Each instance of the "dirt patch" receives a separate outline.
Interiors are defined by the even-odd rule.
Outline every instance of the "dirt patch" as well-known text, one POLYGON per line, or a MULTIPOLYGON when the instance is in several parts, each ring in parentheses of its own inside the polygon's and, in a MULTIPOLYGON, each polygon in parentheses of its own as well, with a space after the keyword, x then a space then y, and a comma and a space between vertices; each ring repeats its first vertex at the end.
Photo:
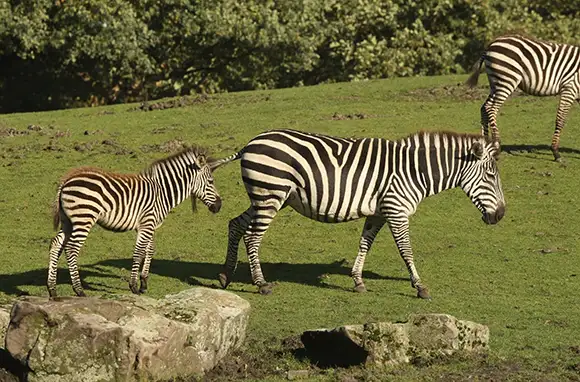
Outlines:
POLYGON ((275 377, 283 377, 287 371, 281 368, 282 358, 288 354, 291 348, 280 347, 280 341, 274 338, 262 341, 258 344, 254 343, 251 351, 245 347, 238 350, 231 355, 224 358, 215 368, 205 375, 202 381, 206 382, 229 381, 237 381, 245 379, 260 380, 275 377))
POLYGON ((102 141, 96 141, 79 143, 75 143, 73 147, 75 151, 82 152, 93 152, 106 153, 118 155, 123 155, 134 154, 134 152, 120 144, 112 139, 106 139, 102 141))
POLYGON ((0 137, 11 137, 23 135, 29 135, 31 131, 24 130, 20 130, 8 127, 0 127, 0 137))
MULTIPOLYGON (((437 87, 416 89, 401 93, 401 97, 404 99, 417 100, 433 100, 450 99, 454 100, 485 101, 485 100, 489 94, 489 86, 480 86, 472 88, 462 83, 457 83, 459 84, 441 86, 437 87)), ((510 97, 511 98, 523 96, 527 95, 517 89, 510 97)))
POLYGON ((173 139, 175 140, 170 140, 160 144, 145 145, 141 146, 141 151, 146 153, 151 152, 155 152, 172 153, 184 149, 189 146, 185 142, 179 139, 173 139))
POLYGON ((355 120, 366 119, 376 117, 376 115, 372 115, 361 113, 345 114, 341 114, 336 112, 332 115, 331 120, 355 120))
POLYGON ((163 101, 158 101, 153 103, 145 102, 141 103, 139 106, 129 109, 129 111, 146 111, 161 110, 189 106, 197 104, 202 104, 208 102, 212 98, 205 94, 193 97, 181 97, 176 99, 172 99, 163 101))

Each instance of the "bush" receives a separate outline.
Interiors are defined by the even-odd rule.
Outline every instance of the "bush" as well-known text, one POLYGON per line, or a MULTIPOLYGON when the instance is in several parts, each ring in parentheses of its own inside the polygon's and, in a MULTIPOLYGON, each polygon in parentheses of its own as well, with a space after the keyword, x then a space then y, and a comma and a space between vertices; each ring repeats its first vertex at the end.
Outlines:
POLYGON ((561 42, 577 43, 580 32, 580 3, 561 0, 414 0, 345 0, 278 2, 271 0, 223 0, 203 1, 181 0, 75 0, 11 0, 0 3, 0 60, 0 112, 36 110, 86 105, 104 104, 202 92, 206 93, 296 86, 325 82, 359 80, 369 78, 460 73, 470 68, 493 37, 509 31, 517 31, 561 42))

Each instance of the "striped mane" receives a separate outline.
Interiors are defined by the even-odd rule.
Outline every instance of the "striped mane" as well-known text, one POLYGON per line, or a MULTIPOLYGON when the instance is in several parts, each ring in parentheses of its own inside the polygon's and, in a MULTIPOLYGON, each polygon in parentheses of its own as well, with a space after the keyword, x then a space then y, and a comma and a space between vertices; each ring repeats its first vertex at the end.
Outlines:
POLYGON ((199 146, 191 146, 174 153, 167 157, 159 159, 155 161, 142 171, 142 173, 149 174, 157 168, 173 161, 178 158, 191 154, 195 157, 198 164, 201 168, 202 167, 213 160, 208 156, 208 151, 206 148, 199 146))
POLYGON ((481 134, 471 133, 461 133, 450 131, 443 130, 441 131, 428 131, 423 130, 411 134, 405 137, 400 139, 394 140, 396 142, 400 142, 416 136, 422 138, 425 136, 439 136, 443 137, 445 136, 449 138, 457 138, 461 139, 464 138, 472 140, 478 140, 485 139, 486 144, 491 142, 491 138, 482 136, 481 134))

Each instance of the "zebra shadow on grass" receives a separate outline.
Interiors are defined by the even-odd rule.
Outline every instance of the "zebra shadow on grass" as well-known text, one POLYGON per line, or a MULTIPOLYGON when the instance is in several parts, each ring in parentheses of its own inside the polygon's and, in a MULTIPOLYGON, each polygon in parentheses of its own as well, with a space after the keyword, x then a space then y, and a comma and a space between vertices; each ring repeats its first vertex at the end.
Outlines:
MULTIPOLYGON (((554 159, 551 149, 551 146, 546 144, 533 145, 525 144, 502 144, 501 147, 502 152, 505 152, 511 155, 517 156, 521 156, 538 160, 544 160, 553 161, 554 159)), ((563 157, 564 162, 568 159, 580 159, 580 149, 577 149, 565 147, 560 147, 559 150, 563 157)))
MULTIPOLYGON (((0 274, 0 291, 8 295, 17 296, 29 295, 30 293, 22 287, 28 286, 45 287, 47 279, 47 268, 42 268, 19 273, 7 274, 0 274)), ((81 266, 80 271, 82 285, 84 289, 91 291, 111 292, 112 287, 98 282, 85 283, 84 278, 88 277, 101 278, 119 278, 118 275, 111 274, 98 269, 91 270, 90 266, 86 267, 81 266)), ((57 281, 59 284, 68 283, 70 286, 70 278, 68 269, 64 268, 59 268, 57 274, 57 281)))
MULTIPOLYGON (((331 275, 350 275, 351 268, 344 259, 327 264, 315 263, 298 264, 261 262, 262 271, 269 282, 288 282, 309 285, 324 288, 345 290, 345 288, 333 285, 326 282, 327 277, 331 275)), ((202 286, 210 288, 221 288, 218 279, 218 275, 223 269, 223 265, 218 263, 196 262, 178 260, 152 259, 150 273, 166 277, 174 278, 191 285, 202 286)), ((252 282, 250 274, 249 264, 245 262, 240 262, 232 281, 252 286, 252 282)), ((112 259, 99 262, 93 266, 121 268, 129 270, 131 266, 131 259, 112 259)), ((390 280, 410 282, 408 277, 401 277, 383 276, 371 271, 363 271, 363 279, 377 280, 390 280)), ((150 287, 155 288, 154 283, 150 283, 150 287)), ((236 290, 230 285, 229 289, 236 290)))
MULTIPOLYGON (((351 268, 344 259, 327 264, 314 263, 300 264, 261 262, 262 269, 268 281, 273 282, 286 282, 304 284, 324 288, 346 290, 350 289, 330 284, 326 281, 329 275, 350 275, 351 268)), ((83 264, 79 266, 82 285, 85 290, 104 293, 122 293, 128 291, 128 274, 131 268, 131 259, 110 259, 91 264, 83 264), (121 277, 118 272, 113 272, 110 268, 124 269, 127 273, 121 277), (118 281, 103 283, 98 279, 117 279, 118 281)), ((166 277, 174 278, 191 285, 202 286, 212 288, 220 288, 217 276, 223 269, 223 264, 214 263, 159 259, 154 258, 151 264, 150 273, 166 277)), ((47 269, 42 268, 13 274, 0 274, 0 291, 8 295, 16 296, 29 295, 26 286, 39 287, 46 287, 47 269)), ((238 291, 246 291, 246 286, 252 286, 249 267, 248 263, 240 262, 233 280, 233 282, 246 284, 243 289, 237 290, 230 285, 230 289, 238 291)), ((409 277, 399 277, 383 276, 371 271, 363 271, 363 278, 371 280, 391 280, 409 282, 409 277)), ((59 267, 57 275, 57 284, 71 284, 68 269, 59 267)), ((150 288, 155 288, 155 283, 150 281, 150 288)))

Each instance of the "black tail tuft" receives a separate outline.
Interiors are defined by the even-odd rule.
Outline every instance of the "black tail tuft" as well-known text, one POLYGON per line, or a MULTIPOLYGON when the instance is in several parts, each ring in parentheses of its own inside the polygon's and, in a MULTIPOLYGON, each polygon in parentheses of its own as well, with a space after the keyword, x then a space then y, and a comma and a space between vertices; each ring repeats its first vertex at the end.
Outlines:
POLYGON ((472 73, 471 75, 465 83, 471 88, 475 87, 477 85, 479 76, 480 75, 481 67, 484 61, 484 57, 482 56, 474 65, 472 69, 472 73))

